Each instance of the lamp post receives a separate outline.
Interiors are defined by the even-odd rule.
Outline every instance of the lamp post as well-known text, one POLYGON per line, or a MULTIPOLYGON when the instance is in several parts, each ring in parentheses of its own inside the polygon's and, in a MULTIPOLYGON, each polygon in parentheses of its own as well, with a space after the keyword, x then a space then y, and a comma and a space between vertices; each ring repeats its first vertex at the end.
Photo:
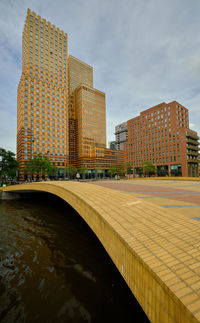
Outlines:
POLYGON ((0 182, 1 184, 2 176, 2 159, 3 159, 1 155, 0 158, 0 182))
POLYGON ((34 138, 32 138, 32 134, 33 136, 32 132, 32 128, 31 127, 30 134, 30 140, 31 144, 30 159, 30 182, 32 182, 32 143, 34 142, 34 138))
MULTIPOLYGON (((48 149, 47 152, 48 157, 47 157, 49 160, 50 151, 48 149)), ((47 177, 48 175, 47 180, 49 180, 49 169, 48 172, 47 177)))

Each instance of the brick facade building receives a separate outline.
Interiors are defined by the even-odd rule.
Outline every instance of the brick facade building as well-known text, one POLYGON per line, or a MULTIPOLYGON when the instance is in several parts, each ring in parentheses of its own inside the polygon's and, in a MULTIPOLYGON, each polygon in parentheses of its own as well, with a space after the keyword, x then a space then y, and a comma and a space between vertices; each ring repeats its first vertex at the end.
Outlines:
POLYGON ((20 164, 20 169, 21 179, 25 179, 25 170, 31 159, 39 154, 49 157, 52 165, 56 167, 60 176, 64 174, 64 170, 68 164, 78 167, 88 167, 90 171, 100 168, 109 169, 114 163, 119 168, 124 160, 124 155, 123 151, 110 150, 106 148, 106 108, 105 93, 93 88, 93 67, 92 67, 72 56, 68 56, 68 36, 69 35, 28 9, 22 37, 22 72, 18 88, 17 105, 17 158, 20 164))
POLYGON ((125 160, 130 162, 133 168, 133 172, 136 176, 142 174, 142 165, 144 161, 151 161, 156 167, 157 175, 160 176, 172 175, 179 176, 198 176, 198 138, 197 133, 189 128, 189 116, 188 109, 181 105, 179 102, 174 101, 170 103, 164 102, 144 111, 141 112, 139 116, 127 121, 128 135, 128 141, 125 145, 125 160))

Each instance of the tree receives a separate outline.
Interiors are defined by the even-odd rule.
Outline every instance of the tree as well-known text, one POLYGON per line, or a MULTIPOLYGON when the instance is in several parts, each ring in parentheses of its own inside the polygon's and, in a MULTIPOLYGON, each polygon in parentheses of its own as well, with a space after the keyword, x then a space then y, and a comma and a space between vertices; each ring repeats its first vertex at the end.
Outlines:
MULTIPOLYGON (((33 158, 32 163, 32 174, 36 174, 40 176, 41 175, 50 174, 51 172, 52 166, 49 158, 43 155, 39 154, 33 158)), ((26 164, 25 171, 25 172, 29 174, 30 172, 30 161, 26 164)))
POLYGON ((128 174, 132 174, 132 168, 130 162, 128 162, 128 161, 124 163, 120 168, 120 172, 122 176, 126 175, 126 174, 130 175, 128 174))
POLYGON ((101 177, 101 174, 104 174, 104 169, 100 167, 98 168, 97 169, 97 177, 101 177))
POLYGON ((15 154, 12 152, 8 150, 8 151, 2 148, 0 148, 0 181, 4 180, 5 181, 7 182, 7 180, 12 180, 17 177, 17 172, 19 169, 19 164, 15 157, 15 154))
POLYGON ((111 165, 110 169, 108 171, 109 175, 112 177, 117 174, 117 166, 115 165, 111 165))
POLYGON ((58 169, 54 164, 51 168, 50 173, 50 177, 57 178, 58 174, 58 169))
POLYGON ((151 175, 156 173, 156 169, 152 162, 150 161, 144 161, 142 164, 143 174, 146 175, 150 176, 151 175))
POLYGON ((89 173, 88 172, 88 168, 86 166, 82 166, 79 170, 79 173, 82 174, 83 179, 85 179, 85 174, 89 173))
POLYGON ((77 168, 76 167, 72 165, 68 165, 66 168, 66 173, 67 173, 69 178, 71 178, 72 176, 72 179, 77 172, 77 168))

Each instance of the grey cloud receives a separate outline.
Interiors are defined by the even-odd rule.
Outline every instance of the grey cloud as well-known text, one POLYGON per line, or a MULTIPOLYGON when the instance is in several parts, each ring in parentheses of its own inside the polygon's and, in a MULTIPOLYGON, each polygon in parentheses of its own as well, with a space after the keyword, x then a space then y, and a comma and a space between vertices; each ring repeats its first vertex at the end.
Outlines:
MULTIPOLYGON (((0 26, 1 30, 0 41, 1 50, 0 65, 1 72, 0 85, 0 94, 3 99, 3 103, 0 110, 6 110, 15 117, 16 111, 16 91, 21 69, 21 37, 27 6, 69 34, 69 53, 94 67, 94 79, 95 87, 106 93, 107 117, 107 136, 109 141, 113 139, 114 126, 139 114, 141 110, 148 108, 163 101, 167 102, 175 99, 190 109, 190 121, 195 124, 196 129, 200 130, 199 94, 200 76, 200 33, 196 32, 200 29, 199 13, 200 9, 200 2, 196 0, 129 0, 122 1, 118 0, 103 1, 91 0, 77 0, 69 2, 65 0, 52 1, 48 0, 41 1, 37 0, 25 1, 27 0, 9 1, 1 0, 0 5, 0 26)), ((13 142, 15 142, 15 129, 13 129, 13 142)), ((0 123, 4 123, 5 116, 0 119, 0 123)))

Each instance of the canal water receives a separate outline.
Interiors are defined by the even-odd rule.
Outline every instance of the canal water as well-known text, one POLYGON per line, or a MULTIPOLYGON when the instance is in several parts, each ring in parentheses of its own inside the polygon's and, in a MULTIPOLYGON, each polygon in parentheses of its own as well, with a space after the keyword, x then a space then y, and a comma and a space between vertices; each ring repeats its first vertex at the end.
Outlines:
POLYGON ((117 269, 96 237, 77 213, 65 202, 60 199, 49 194, 37 194, 26 199, 4 201, 0 201, 0 322, 7 323, 17 322, 38 323, 69 323, 90 322, 94 323, 115 322, 126 323, 131 322, 149 322, 143 311, 130 291, 117 269))

